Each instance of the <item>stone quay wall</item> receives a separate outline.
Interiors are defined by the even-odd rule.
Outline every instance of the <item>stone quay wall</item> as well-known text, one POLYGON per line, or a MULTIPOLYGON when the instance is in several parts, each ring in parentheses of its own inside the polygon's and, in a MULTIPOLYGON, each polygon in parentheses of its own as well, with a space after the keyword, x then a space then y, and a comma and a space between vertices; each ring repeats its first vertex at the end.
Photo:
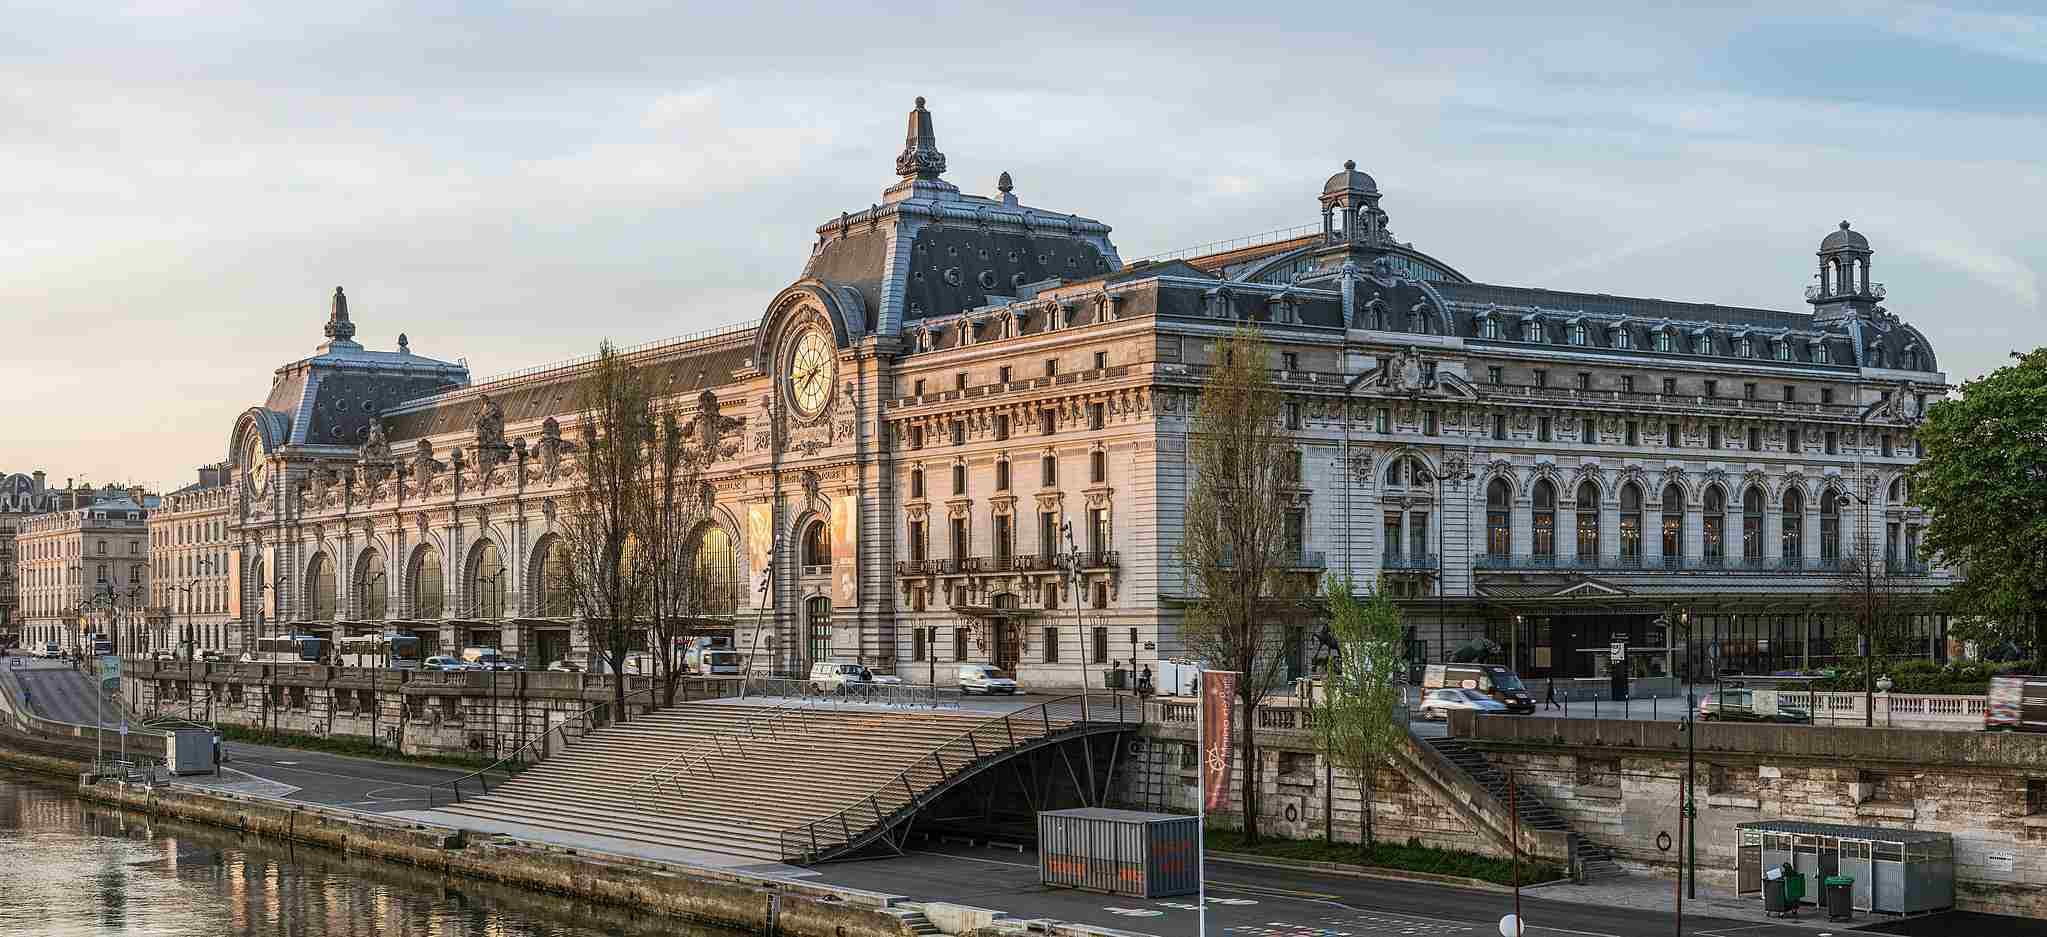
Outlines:
MULTIPOLYGON (((142 718, 172 716, 263 731, 357 740, 408 755, 465 755, 503 757, 558 727, 580 733, 584 722, 573 717, 614 700, 615 676, 553 672, 447 672, 337 667, 320 664, 277 664, 133 660, 122 673, 122 697, 129 710, 142 718)), ((677 701, 736 695, 737 679, 685 678, 677 691, 677 701)), ((630 709, 645 712, 661 693, 653 677, 623 676, 630 709)))
MULTIPOLYGON (((2047 777, 2047 739, 2021 734, 1788 725, 1699 723, 1693 779, 1698 805, 1698 872, 1702 880, 1732 888, 1737 864, 1738 823, 1782 819, 1947 832, 1953 837, 1958 908, 2047 917, 2047 777)), ((1484 716, 1452 719, 1452 729, 1499 766, 1510 769, 1579 832, 1614 849, 1624 862, 1642 867, 1672 869, 1681 846, 1665 852, 1656 847, 1657 833, 1677 834, 1677 814, 1687 758, 1683 723, 1484 716)))

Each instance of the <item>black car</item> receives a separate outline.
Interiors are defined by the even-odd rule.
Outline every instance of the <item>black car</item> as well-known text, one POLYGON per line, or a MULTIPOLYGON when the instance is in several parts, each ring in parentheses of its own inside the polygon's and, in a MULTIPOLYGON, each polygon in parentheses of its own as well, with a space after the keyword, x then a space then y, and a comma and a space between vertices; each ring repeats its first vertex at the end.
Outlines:
POLYGON ((1802 724, 1811 722, 1811 713, 1803 707, 1778 704, 1775 714, 1765 714, 1755 711, 1753 691, 1748 689, 1723 689, 1705 694, 1699 703, 1697 715, 1699 719, 1709 721, 1773 722, 1802 724))

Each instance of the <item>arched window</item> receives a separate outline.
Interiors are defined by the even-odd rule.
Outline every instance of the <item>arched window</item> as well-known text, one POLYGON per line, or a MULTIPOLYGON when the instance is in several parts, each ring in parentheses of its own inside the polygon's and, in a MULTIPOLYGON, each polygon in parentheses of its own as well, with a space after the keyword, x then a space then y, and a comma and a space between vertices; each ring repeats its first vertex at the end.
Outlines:
POLYGON ((1503 479, 1495 479, 1489 485, 1487 491, 1487 551, 1490 556, 1503 558, 1511 554, 1511 529, 1509 525, 1509 512, 1512 495, 1510 485, 1503 479))
POLYGON ((360 616, 367 620, 380 620, 388 616, 389 584, 386 579, 385 564, 380 552, 373 548, 364 551, 358 563, 353 585, 358 598, 360 616))
POLYGON ((559 539, 550 537, 543 544, 539 572, 539 580, 536 584, 539 599, 535 606, 542 617, 567 618, 573 614, 574 601, 569 581, 568 558, 567 550, 559 539))
POLYGON ((1532 554, 1538 558, 1553 559, 1555 555, 1556 496, 1554 486, 1546 478, 1537 481, 1533 490, 1532 554))
POLYGON ((1782 546, 1781 552, 1784 565, 1790 568, 1797 568, 1802 566, 1804 513, 1802 493, 1796 486, 1786 487, 1782 500, 1780 541, 1782 546))
POLYGON ((1596 561, 1600 554, 1600 519, 1599 492, 1597 486, 1589 479, 1579 485, 1576 493, 1577 507, 1577 528, 1576 545, 1577 555, 1581 561, 1596 561))
POLYGON ((468 586, 471 606, 477 616, 487 619, 502 618, 511 586, 505 575, 505 567, 500 553, 494 542, 486 539, 479 544, 474 564, 471 569, 468 586))
POLYGON ((1743 559, 1753 565, 1762 558, 1762 534, 1765 499, 1761 489, 1755 486, 1750 486, 1743 495, 1742 533, 1743 537, 1743 559))
POLYGON ((1668 329, 1659 329, 1654 334, 1654 350, 1660 352, 1670 352, 1674 350, 1674 338, 1672 332, 1668 329))
POLYGON ((1703 552, 1708 565, 1719 565, 1725 561, 1725 539, 1726 507, 1724 491, 1719 485, 1712 485, 1707 488, 1704 499, 1703 526, 1703 552))
POLYGON ((1575 322, 1569 325, 1568 335, 1569 344, 1575 346, 1584 346, 1588 344, 1588 328, 1583 322, 1575 322))
POLYGON ((1634 347, 1631 331, 1625 326, 1616 326, 1611 330, 1612 340, 1612 347, 1619 349, 1630 349, 1634 347))
POLYGON ((1840 516, 1841 498, 1839 494, 1830 489, 1823 493, 1820 512, 1820 558, 1824 565, 1831 566, 1838 563, 1840 556, 1840 516))
POLYGON ((307 581, 311 590, 309 619, 313 621, 333 621, 337 618, 336 579, 334 565, 326 553, 318 553, 313 557, 307 573, 307 581))
POLYGON ((429 546, 422 549, 415 560, 411 584, 414 610, 412 617, 425 620, 445 618, 445 577, 442 559, 437 549, 429 546))
POLYGON ((831 642, 832 609, 830 597, 816 595, 805 602, 805 618, 806 650, 810 661, 828 660, 830 656, 831 642))
POLYGON ((721 527, 711 526, 704 529, 699 541, 696 564, 704 592, 702 610, 710 614, 734 614, 738 604, 739 585, 735 557, 730 536, 721 527))
POLYGON ((1682 488, 1677 483, 1671 483, 1664 489, 1662 507, 1662 548, 1665 567, 1672 568, 1681 567, 1684 554, 1684 497, 1682 488))
POLYGON ((1888 489, 1887 500, 1890 504, 1897 505, 1901 504, 1909 499, 1909 491, 1905 477, 1901 475, 1892 482, 1888 489))
POLYGON ((1404 468, 1406 460, 1401 458, 1389 459, 1388 461, 1384 479, 1386 486, 1398 487, 1404 485, 1404 468))
POLYGON ((802 540, 802 565, 809 567, 829 567, 832 562, 831 547, 828 526, 823 520, 815 520, 806 526, 802 540))

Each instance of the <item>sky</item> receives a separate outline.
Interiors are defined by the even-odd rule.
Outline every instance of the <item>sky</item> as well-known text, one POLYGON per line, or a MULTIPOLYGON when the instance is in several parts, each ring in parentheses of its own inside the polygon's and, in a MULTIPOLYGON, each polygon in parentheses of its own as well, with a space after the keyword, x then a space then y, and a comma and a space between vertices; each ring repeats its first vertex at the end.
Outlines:
POLYGON ((2036 5, 1693 3, 1438 5, 1180 2, 1089 11, 1084 5, 460 2, 302 4, 140 0, 135 3, 0 5, 0 471, 177 487, 225 453, 234 418, 264 398, 274 368, 313 352, 334 286, 346 286, 360 343, 466 361, 477 378, 625 345, 758 319, 771 296, 798 277, 819 224, 880 200, 914 95, 927 96, 953 184, 986 195, 1008 170, 1024 203, 1105 220, 1124 260, 1319 221, 1319 186, 1349 158, 1378 180, 1394 233, 1479 281, 1799 310, 1819 239, 1845 219, 1870 238, 1890 309, 1925 332, 1953 384, 2047 341, 2047 15, 2036 5))

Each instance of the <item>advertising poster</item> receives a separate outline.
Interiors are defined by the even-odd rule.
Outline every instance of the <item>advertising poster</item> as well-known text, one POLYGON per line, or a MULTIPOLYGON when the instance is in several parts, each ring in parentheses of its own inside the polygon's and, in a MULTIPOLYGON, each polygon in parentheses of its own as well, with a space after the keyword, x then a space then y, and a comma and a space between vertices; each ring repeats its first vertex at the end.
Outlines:
POLYGON ((772 589, 762 589, 767 582, 774 539, 771 505, 765 503, 747 504, 747 520, 746 543, 749 572, 753 594, 749 597, 755 608, 772 608, 772 589))

